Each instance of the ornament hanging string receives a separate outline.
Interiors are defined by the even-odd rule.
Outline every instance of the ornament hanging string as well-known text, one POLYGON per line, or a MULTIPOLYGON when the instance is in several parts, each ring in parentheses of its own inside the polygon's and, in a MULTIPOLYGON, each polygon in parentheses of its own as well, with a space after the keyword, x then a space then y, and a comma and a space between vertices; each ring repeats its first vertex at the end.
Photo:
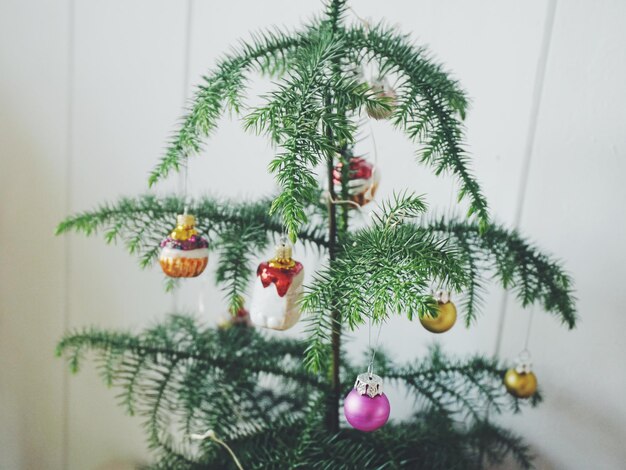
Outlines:
POLYGON ((371 177, 372 185, 367 189, 370 194, 374 188, 375 183, 375 175, 378 170, 378 154, 376 141, 372 124, 371 119, 369 122, 370 134, 370 138, 371 138, 374 157, 374 164, 371 177))
POLYGON ((349 200, 334 199, 330 197, 330 194, 328 198, 330 203, 335 205, 348 204, 353 206, 358 209, 361 213, 363 213, 363 209, 360 205, 353 201, 349 200))
POLYGON ((531 331, 535 310, 535 308, 534 303, 530 310, 528 321, 524 344, 524 351, 528 351, 528 348, 531 331))
POLYGON ((203 434, 191 434, 190 438, 194 440, 198 440, 202 441, 206 439, 209 439, 220 445, 226 449, 232 458, 236 466, 239 470, 243 470, 243 467, 234 452, 225 442, 218 438, 213 430, 209 430, 203 434))
POLYGON ((352 11, 352 12, 355 16, 364 26, 368 31, 371 27, 371 26, 370 22, 358 15, 358 14, 355 9, 351 6, 349 6, 348 9, 352 11))
MULTIPOLYGON (((434 297, 439 301, 449 301, 451 297, 451 291, 445 286, 441 283, 435 288, 434 282, 431 285, 431 291, 434 297)), ((450 187, 449 195, 448 199, 448 203, 445 209, 445 218, 450 221, 454 216, 454 200, 455 186, 454 181, 452 181, 450 187)))
POLYGON ((372 317, 370 316, 368 320, 368 347, 372 352, 371 358, 368 367, 367 372, 371 378, 373 373, 374 365, 375 358, 379 343, 381 331, 382 331, 382 326, 383 322, 381 320, 376 337, 376 345, 372 348, 371 334, 372 332, 372 317))
POLYGON ((185 155, 183 162, 183 198, 184 210, 183 212, 186 216, 188 212, 188 155, 185 155))
MULTIPOLYGON (((371 358, 369 362, 367 372, 371 378, 374 367, 374 363, 382 329, 382 320, 380 323, 376 337, 376 344, 372 349, 372 317, 370 316, 368 320, 368 347, 372 352, 371 358)), ((370 121, 369 125, 374 157, 374 167, 372 173, 372 181, 375 180, 374 176, 376 171, 378 170, 378 153, 373 128, 370 121)), ((334 199, 329 196, 329 202, 336 205, 343 204, 349 204, 356 208, 361 216, 365 219, 365 212, 363 207, 357 203, 351 200, 344 200, 334 199)), ((370 23, 357 14, 353 7, 349 7, 358 20, 362 23, 368 31, 371 27, 370 23)), ((371 192, 373 188, 373 183, 367 191, 371 192)), ((365 75, 363 70, 361 74, 365 75)), ((385 85, 387 81, 385 77, 385 85)), ((373 215, 372 211, 369 215, 373 215)))
POLYGON ((331 204, 336 205, 340 205, 345 204, 350 205, 357 209, 363 220, 366 220, 364 208, 360 205, 354 201, 350 200, 334 199, 330 196, 330 193, 328 193, 328 202, 331 204))

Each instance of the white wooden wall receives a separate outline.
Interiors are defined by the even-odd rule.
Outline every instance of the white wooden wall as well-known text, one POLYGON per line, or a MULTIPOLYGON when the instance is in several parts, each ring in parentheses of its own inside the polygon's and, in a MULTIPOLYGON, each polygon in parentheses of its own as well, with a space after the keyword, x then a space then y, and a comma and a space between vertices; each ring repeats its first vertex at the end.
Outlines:
MULTIPOLYGON (((283 0, 211 2, 207 0, 0 0, 0 469, 117 469, 149 458, 138 419, 126 417, 115 404, 114 391, 104 388, 90 365, 77 376, 69 378, 61 361, 53 357, 54 346, 64 330, 92 324, 114 328, 139 328, 159 320, 174 307, 197 312, 199 295, 211 306, 203 315, 212 322, 223 309, 220 296, 207 279, 190 281, 175 297, 164 295, 158 271, 141 271, 121 248, 108 247, 99 239, 53 237, 54 226, 68 213, 92 208, 96 203, 146 191, 146 175, 162 151, 192 85, 237 38, 272 24, 295 25, 319 10, 318 0, 294 1, 283 0)), ((626 467, 626 368, 622 359, 626 351, 625 234, 626 112, 626 3, 620 0, 444 1, 352 1, 360 17, 385 18, 429 45, 463 83, 474 101, 466 126, 475 167, 497 219, 520 228, 546 250, 563 258, 577 282, 581 323, 574 332, 567 332, 550 316, 537 312, 530 345, 546 400, 541 408, 502 421, 526 436, 538 455, 541 469, 618 469, 626 467)), ((227 121, 206 150, 210 157, 191 161, 191 191, 253 197, 271 191, 274 182, 264 171, 272 151, 260 139, 239 132, 237 123, 227 121)), ((513 300, 493 288, 478 326, 468 331, 459 326, 440 339, 448 351, 493 353, 498 346, 501 357, 510 359, 521 349, 528 316, 513 300)), ((383 177, 381 197, 404 187, 431 194, 432 205, 445 209, 450 199, 451 181, 433 178, 413 163, 411 146, 384 123, 373 125, 383 177)), ((381 344, 389 343, 399 358, 412 358, 434 340, 418 326, 396 318, 382 331, 381 344)), ((391 392, 395 418, 411 411, 404 394, 391 392)), ((366 331, 354 333, 350 348, 358 352, 365 343, 366 331)), ((174 190, 179 185, 175 176, 157 190, 174 190)))

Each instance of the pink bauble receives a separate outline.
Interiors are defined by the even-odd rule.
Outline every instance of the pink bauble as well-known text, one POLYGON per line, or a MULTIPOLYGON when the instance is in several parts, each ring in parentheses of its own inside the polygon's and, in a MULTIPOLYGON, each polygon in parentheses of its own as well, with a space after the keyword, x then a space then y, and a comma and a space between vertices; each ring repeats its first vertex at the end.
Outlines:
POLYGON ((386 423, 390 414, 390 404, 388 399, 383 393, 372 398, 366 394, 361 396, 354 388, 346 397, 344 403, 344 413, 347 420, 353 427, 359 430, 367 432, 375 431, 386 423))

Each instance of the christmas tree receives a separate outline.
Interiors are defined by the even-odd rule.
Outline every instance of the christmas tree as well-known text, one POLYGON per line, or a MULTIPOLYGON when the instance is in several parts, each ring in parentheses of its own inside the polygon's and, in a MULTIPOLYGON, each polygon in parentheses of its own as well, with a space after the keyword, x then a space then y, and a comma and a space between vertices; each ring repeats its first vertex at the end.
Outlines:
POLYGON ((527 361, 508 371, 498 360, 486 357, 451 358, 435 347, 428 356, 401 363, 375 347, 360 364, 350 360, 341 344, 346 331, 378 329, 393 314, 420 321, 430 332, 444 332, 455 324, 457 311, 449 296, 463 293, 459 310, 467 327, 476 320, 487 279, 495 279, 525 306, 537 304, 572 329, 577 322, 571 281, 558 261, 549 258, 517 233, 491 221, 481 188, 469 169, 469 157, 463 147, 463 122, 468 104, 464 91, 426 51, 385 25, 347 24, 345 0, 328 0, 324 14, 297 33, 275 30, 255 37, 221 60, 198 88, 188 111, 148 182, 153 186, 173 171, 186 170, 188 159, 198 153, 226 111, 241 116, 246 130, 268 136, 277 151, 269 166, 279 186, 278 195, 250 203, 205 197, 193 201, 185 195, 128 198, 68 218, 59 225, 58 232, 103 233, 107 242, 123 241, 145 268, 158 261, 169 278, 167 288, 175 288, 177 279, 199 275, 209 263, 215 265, 217 284, 225 291, 232 318, 225 327, 209 328, 190 316, 176 315, 138 335, 90 328, 69 333, 59 342, 58 353, 67 357, 72 372, 77 370, 85 353, 93 352, 106 384, 119 386, 122 407, 143 419, 157 468, 480 468, 513 457, 522 468, 532 466, 530 449, 518 436, 491 421, 497 414, 539 404, 541 398, 527 361), (465 217, 427 215, 426 197, 403 191, 377 205, 367 223, 359 223, 359 208, 371 202, 378 185, 377 166, 355 152, 359 131, 367 119, 386 119, 415 143, 417 161, 437 174, 453 175, 457 179, 459 205, 468 209, 465 217), (380 386, 381 376, 385 383, 402 384, 416 404, 415 413, 406 420, 386 423, 390 406, 380 386), (252 72, 271 77, 275 84, 260 106, 248 107, 244 101, 246 82, 252 72), (302 287, 303 266, 292 258, 291 242, 322 257, 324 266, 302 287), (302 314, 307 326, 305 338, 287 337, 252 328, 243 302, 254 284, 249 316, 257 326, 278 330, 290 328, 302 314), (276 257, 264 263, 258 255, 277 242, 276 257), (371 78, 363 76, 364 65, 376 71, 371 78), (339 418, 343 408, 348 424, 339 418))

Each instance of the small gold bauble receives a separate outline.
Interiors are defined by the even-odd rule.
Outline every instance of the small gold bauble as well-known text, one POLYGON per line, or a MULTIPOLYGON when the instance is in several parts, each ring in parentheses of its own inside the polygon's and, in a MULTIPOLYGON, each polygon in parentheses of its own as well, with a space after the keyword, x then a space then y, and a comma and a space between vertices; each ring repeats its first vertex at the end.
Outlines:
POLYGON ((527 398, 533 395, 537 389, 537 380, 534 372, 520 373, 514 368, 510 368, 506 373, 503 382, 508 392, 512 395, 518 398, 527 398))
POLYGON ((435 318, 428 316, 420 317, 420 321, 424 328, 433 333, 442 333, 451 329, 455 324, 457 317, 457 312, 456 307, 453 302, 450 301, 446 302, 438 302, 438 316, 435 318))

